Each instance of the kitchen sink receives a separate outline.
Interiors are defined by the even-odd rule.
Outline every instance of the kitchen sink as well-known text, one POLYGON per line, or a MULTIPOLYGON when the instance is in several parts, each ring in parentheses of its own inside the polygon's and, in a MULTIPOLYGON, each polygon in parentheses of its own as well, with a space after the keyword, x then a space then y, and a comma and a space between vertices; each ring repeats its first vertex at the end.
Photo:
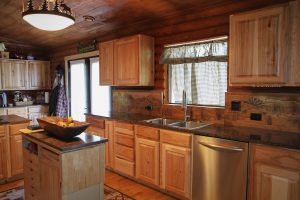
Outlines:
POLYGON ((156 118, 154 119, 144 120, 144 122, 149 123, 160 125, 169 125, 175 123, 182 122, 179 120, 170 119, 162 118, 156 118))
POLYGON ((190 121, 184 122, 186 121, 182 121, 178 122, 170 124, 170 126, 181 128, 188 129, 192 130, 191 129, 201 128, 209 125, 210 125, 209 123, 201 122, 190 121))
POLYGON ((189 121, 185 122, 185 121, 171 119, 161 118, 156 118, 154 119, 144 120, 144 122, 159 125, 163 125, 168 126, 185 129, 189 129, 189 130, 193 129, 200 128, 210 125, 210 124, 203 122, 189 121))

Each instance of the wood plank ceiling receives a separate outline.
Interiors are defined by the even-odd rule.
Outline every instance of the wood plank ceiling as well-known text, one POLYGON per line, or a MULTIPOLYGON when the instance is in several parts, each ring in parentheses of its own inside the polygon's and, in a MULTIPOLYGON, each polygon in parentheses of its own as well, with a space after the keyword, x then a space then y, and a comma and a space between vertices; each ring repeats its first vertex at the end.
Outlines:
MULTIPOLYGON (((184 19, 190 14, 200 12, 212 7, 225 5, 230 3, 239 2, 239 0, 154 0, 65 0, 65 2, 76 14, 76 21, 74 25, 64 30, 53 32, 42 31, 33 27, 25 22, 21 17, 22 7, 22 1, 26 4, 27 0, 1 0, 0 3, 0 41, 15 42, 46 48, 53 48, 79 42, 87 38, 97 38, 111 34, 116 34, 121 30, 138 27, 140 31, 141 27, 154 27, 159 26, 165 22, 172 22, 172 19, 184 19), (88 22, 83 19, 83 15, 90 15, 97 19, 93 22, 88 22)), ((35 0, 37 4, 40 0, 35 0)))

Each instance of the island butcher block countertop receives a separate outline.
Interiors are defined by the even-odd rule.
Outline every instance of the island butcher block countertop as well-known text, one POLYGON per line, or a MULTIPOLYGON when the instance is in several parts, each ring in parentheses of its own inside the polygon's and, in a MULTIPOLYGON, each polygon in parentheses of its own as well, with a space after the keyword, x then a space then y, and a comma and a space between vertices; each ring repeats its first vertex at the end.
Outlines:
POLYGON ((111 112, 105 113, 87 113, 85 114, 97 117, 130 123, 142 125, 159 128, 171 130, 193 134, 231 140, 250 143, 262 144, 282 147, 300 150, 300 133, 287 132, 283 131, 276 131, 264 129, 247 127, 232 126, 228 126, 223 124, 214 124, 204 127, 190 130, 181 128, 162 125, 153 124, 144 122, 144 120, 152 119, 157 117, 138 114, 121 113, 111 112))

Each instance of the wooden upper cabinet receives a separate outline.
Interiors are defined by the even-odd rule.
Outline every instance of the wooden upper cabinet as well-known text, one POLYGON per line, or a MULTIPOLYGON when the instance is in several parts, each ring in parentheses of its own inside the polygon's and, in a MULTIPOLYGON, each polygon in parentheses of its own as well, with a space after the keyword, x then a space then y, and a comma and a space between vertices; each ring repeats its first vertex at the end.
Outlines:
POLYGON ((300 200, 300 152, 298 151, 290 150, 282 148, 276 148, 267 146, 259 145, 251 145, 251 155, 250 159, 251 163, 250 170, 250 200, 274 200, 278 199, 283 200, 300 200))
POLYGON ((50 63, 47 61, 29 61, 28 64, 28 79, 29 77, 28 83, 29 81, 28 89, 49 89, 50 87, 50 63))
POLYGON ((3 61, 2 59, 1 71, 2 85, 2 89, 9 90, 15 90, 15 89, 19 90, 26 89, 27 87, 27 65, 26 61, 20 60, 9 60, 4 59, 3 61))
POLYGON ((154 39, 151 37, 143 35, 135 35, 132 36, 111 41, 100 44, 100 61, 101 59, 100 72, 104 73, 100 75, 100 84, 103 85, 130 86, 154 86, 154 39), (112 53, 112 49, 113 51, 113 56, 112 53))
POLYGON ((289 8, 288 4, 278 6, 234 15, 230 16, 230 33, 229 64, 229 82, 231 86, 260 86, 285 85, 287 82, 288 56, 289 40, 289 8))
POLYGON ((114 71, 114 41, 110 41, 106 42, 100 43, 100 68, 99 66, 100 74, 100 85, 113 85, 114 83, 114 79, 113 75, 114 71))

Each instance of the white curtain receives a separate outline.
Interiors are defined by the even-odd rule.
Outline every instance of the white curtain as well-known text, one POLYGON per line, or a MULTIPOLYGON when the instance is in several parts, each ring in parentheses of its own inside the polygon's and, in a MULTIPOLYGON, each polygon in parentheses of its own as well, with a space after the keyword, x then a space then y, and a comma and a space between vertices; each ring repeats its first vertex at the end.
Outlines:
POLYGON ((165 64, 169 64, 169 99, 170 103, 182 103, 182 92, 185 88, 187 92, 187 99, 189 104, 220 106, 225 106, 225 93, 227 89, 227 41, 221 40, 223 41, 214 41, 209 43, 188 45, 186 46, 167 48, 161 59, 165 64))

